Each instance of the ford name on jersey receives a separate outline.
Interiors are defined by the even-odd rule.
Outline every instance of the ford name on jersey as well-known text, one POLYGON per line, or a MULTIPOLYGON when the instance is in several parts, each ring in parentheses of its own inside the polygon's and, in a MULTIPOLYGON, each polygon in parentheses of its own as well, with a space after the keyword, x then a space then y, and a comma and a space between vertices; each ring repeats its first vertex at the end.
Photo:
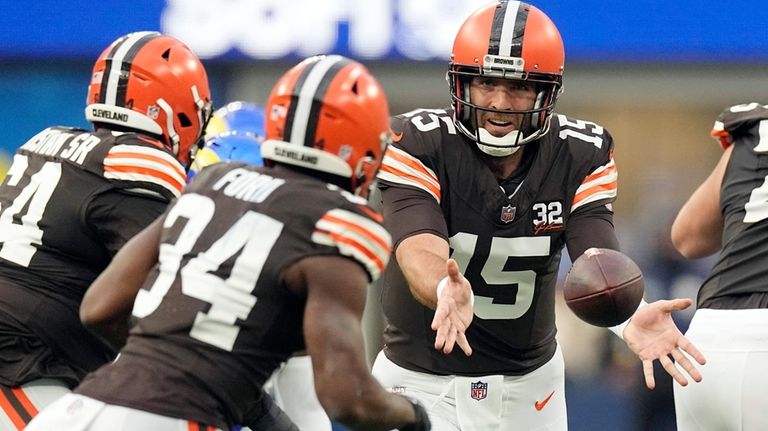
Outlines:
POLYGON ((57 156, 63 159, 67 159, 75 163, 82 165, 90 151, 98 145, 102 140, 90 133, 70 130, 52 129, 49 128, 41 132, 22 145, 21 149, 48 156, 57 156))
POLYGON ((223 189, 223 193, 228 196, 245 201, 258 203, 262 202, 273 192, 285 183, 285 179, 278 179, 267 175, 241 168, 237 168, 230 171, 219 180, 212 188, 217 191, 223 189))

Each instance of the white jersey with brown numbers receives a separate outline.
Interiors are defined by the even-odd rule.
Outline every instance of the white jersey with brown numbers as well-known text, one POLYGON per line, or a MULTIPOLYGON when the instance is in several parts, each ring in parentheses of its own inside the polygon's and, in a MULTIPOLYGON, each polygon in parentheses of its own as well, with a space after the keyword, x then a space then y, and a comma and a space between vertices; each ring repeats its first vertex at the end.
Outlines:
POLYGON ((475 144, 457 131, 452 119, 453 111, 421 109, 393 118, 392 127, 395 142, 387 151, 378 179, 382 193, 397 193, 402 190, 439 206, 446 224, 420 225, 426 218, 386 220, 398 226, 392 228, 393 244, 412 234, 427 231, 445 237, 449 242, 451 255, 471 284, 475 295, 474 320, 466 332, 474 354, 468 358, 458 349, 448 356, 433 348, 434 332, 430 327, 433 311, 414 300, 400 271, 393 261, 386 273, 383 304, 388 323, 385 336, 385 354, 399 365, 413 370, 456 375, 523 374, 547 362, 555 352, 555 289, 560 257, 570 216, 575 213, 610 204, 616 197, 617 172, 613 159, 613 143, 610 134, 598 124, 554 114, 548 134, 527 146, 528 172, 513 192, 505 191, 489 169, 475 144))
MULTIPOLYGON (((185 170, 160 142, 142 135, 104 130, 93 132, 75 128, 51 127, 42 131, 18 148, 0 188, 0 298, 0 320, 26 333, 30 331, 45 342, 58 358, 68 358, 74 370, 63 373, 64 366, 50 375, 55 368, 45 361, 11 372, 8 367, 1 367, 0 381, 18 381, 35 377, 57 377, 73 383, 83 374, 110 359, 113 355, 87 331, 83 329, 78 317, 79 304, 86 289, 104 268, 121 245, 162 213, 171 199, 179 194, 185 180, 185 170)), ((0 355, 10 354, 6 348, 0 355)))
POLYGON ((219 426, 238 423, 270 374, 292 354, 305 349, 302 326, 306 298, 287 289, 281 281, 284 270, 301 259, 313 256, 342 256, 359 263, 372 280, 378 279, 391 254, 390 237, 381 224, 381 216, 367 207, 365 200, 324 182, 283 167, 260 168, 240 163, 219 163, 206 168, 198 174, 164 216, 158 265, 149 276, 134 303, 133 316, 138 318, 119 360, 87 379, 77 391, 101 400, 170 416, 188 418, 219 426), (174 388, 174 395, 160 404, 148 401, 169 387, 174 388), (120 382, 120 391, 99 385, 99 378, 106 375, 113 382, 120 382), (144 373, 145 366, 153 371, 144 373))
POLYGON ((768 105, 751 103, 731 107, 724 110, 716 121, 711 134, 725 147, 730 145, 734 147, 724 174, 720 194, 720 208, 724 219, 723 244, 718 260, 699 291, 697 302, 698 308, 738 309, 768 308, 768 265, 765 260, 768 255, 768 105))

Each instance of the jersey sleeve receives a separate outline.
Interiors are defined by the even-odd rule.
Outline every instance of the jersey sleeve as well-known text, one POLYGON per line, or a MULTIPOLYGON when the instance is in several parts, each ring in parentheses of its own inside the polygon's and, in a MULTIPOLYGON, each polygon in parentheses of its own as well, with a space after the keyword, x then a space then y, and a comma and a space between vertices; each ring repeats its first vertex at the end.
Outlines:
POLYGON ((389 234, 377 219, 379 215, 364 205, 359 205, 355 208, 350 204, 328 210, 316 221, 311 237, 311 241, 317 244, 334 248, 341 255, 352 259, 362 265, 368 274, 371 281, 378 279, 388 262, 391 251, 391 238, 389 234))
POLYGON ((588 209, 588 211, 582 211, 575 214, 570 218, 565 240, 569 255, 572 262, 589 248, 593 247, 614 249, 619 251, 619 243, 615 233, 613 219, 613 212, 605 206, 599 206, 588 209))
POLYGON ((594 142, 599 142, 600 146, 586 142, 580 142, 579 145, 589 145, 585 148, 590 150, 585 158, 589 160, 589 166, 586 175, 582 178, 574 196, 571 207, 571 213, 594 206, 602 206, 610 204, 616 200, 618 189, 618 170, 614 158, 614 145, 612 137, 608 131, 593 123, 594 142))
POLYGON ((604 204, 612 203, 617 198, 618 175, 618 171, 611 151, 608 159, 605 163, 595 167, 584 179, 578 188, 572 204, 572 212, 591 203, 598 202, 604 204))
POLYGON ((390 123, 394 135, 393 142, 387 149, 378 176, 379 183, 392 187, 403 187, 420 190, 440 204, 441 200, 441 187, 435 167, 434 158, 430 146, 423 133, 418 130, 404 114, 393 118, 390 123))
POLYGON ((86 222, 105 246, 112 256, 131 238, 162 214, 168 204, 167 200, 145 196, 129 194, 122 191, 113 189, 95 196, 88 207, 86 222))
MULTIPOLYGON (((404 239, 415 234, 426 232, 431 233, 447 239, 448 235, 447 228, 441 206, 443 193, 438 173, 439 157, 438 147, 441 143, 441 133, 439 127, 430 132, 420 131, 414 124, 410 113, 394 117, 391 121, 394 142, 388 148, 383 160, 377 183, 383 204, 385 225, 392 236, 395 247, 404 239)), ((435 116, 441 113, 430 113, 435 116)))
POLYGON ((716 120, 710 133, 713 138, 717 141, 724 150, 734 143, 737 136, 743 133, 748 133, 756 123, 768 119, 768 105, 762 105, 755 102, 728 107, 721 112, 716 120))
POLYGON ((135 134, 116 140, 115 145, 111 147, 104 158, 103 167, 105 178, 122 188, 131 190, 135 193, 153 194, 162 196, 168 199, 176 198, 180 195, 186 181, 186 173, 184 168, 178 160, 165 149, 157 143, 148 138, 137 138, 135 134))

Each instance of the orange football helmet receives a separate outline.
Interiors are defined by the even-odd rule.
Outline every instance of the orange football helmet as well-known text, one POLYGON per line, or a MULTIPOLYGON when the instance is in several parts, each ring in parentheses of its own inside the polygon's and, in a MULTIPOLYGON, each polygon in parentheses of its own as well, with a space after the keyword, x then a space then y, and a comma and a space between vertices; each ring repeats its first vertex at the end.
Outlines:
POLYGON ((338 55, 310 57, 287 71, 273 88, 266 107, 266 139, 262 144, 262 155, 267 164, 279 162, 340 177, 345 188, 358 194, 364 194, 379 169, 383 153, 390 140, 388 103, 382 87, 362 64, 338 55))
POLYGON ((200 142, 207 122, 211 115, 211 98, 206 71, 197 56, 184 44, 175 38, 155 32, 136 32, 120 37, 104 50, 94 65, 87 98, 86 117, 91 123, 106 123, 128 129, 140 130, 161 137, 180 162, 186 164, 190 161, 191 153, 200 142))
POLYGON ((514 153, 520 146, 536 140, 547 132, 556 101, 562 91, 562 78, 564 66, 564 47, 560 34, 553 22, 538 8, 520 1, 496 1, 479 9, 466 19, 455 38, 447 75, 457 128, 464 134, 476 142, 480 149, 491 155, 503 156, 514 153), (524 81, 534 86, 536 93, 534 107, 528 110, 510 110, 490 109, 475 105, 470 98, 469 86, 473 78, 479 76, 524 81), (476 110, 480 109, 507 114, 521 114, 525 116, 520 130, 503 138, 494 138, 478 128, 476 110))

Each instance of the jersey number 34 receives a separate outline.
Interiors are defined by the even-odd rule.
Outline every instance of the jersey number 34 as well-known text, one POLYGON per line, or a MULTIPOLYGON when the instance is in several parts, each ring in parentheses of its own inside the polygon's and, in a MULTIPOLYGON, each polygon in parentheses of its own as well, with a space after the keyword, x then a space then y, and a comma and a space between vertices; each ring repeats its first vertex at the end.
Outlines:
POLYGON ((147 316, 157 309, 179 275, 181 279, 181 290, 183 294, 212 304, 207 312, 198 311, 189 333, 191 337, 228 351, 232 349, 241 328, 236 324, 237 319, 246 319, 257 302, 257 298, 252 293, 271 249, 282 232, 283 224, 266 215, 251 211, 244 214, 220 237, 206 250, 193 257, 180 269, 182 258, 190 252, 212 218, 215 210, 215 203, 210 197, 194 194, 187 194, 180 197, 164 221, 163 228, 171 228, 179 218, 186 218, 187 222, 174 244, 163 243, 160 247, 159 257, 160 267, 158 276, 149 290, 140 290, 134 304, 133 315, 139 318, 147 316), (222 279, 214 273, 219 267, 237 254, 228 278, 222 279))

